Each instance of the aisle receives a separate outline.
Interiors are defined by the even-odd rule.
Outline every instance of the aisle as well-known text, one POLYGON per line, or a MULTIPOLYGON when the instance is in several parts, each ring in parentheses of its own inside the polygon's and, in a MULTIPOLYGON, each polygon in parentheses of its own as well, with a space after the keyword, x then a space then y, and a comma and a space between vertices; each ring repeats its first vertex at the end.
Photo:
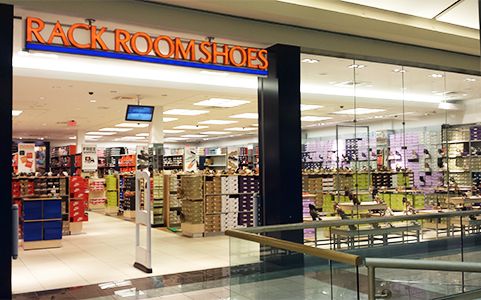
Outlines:
POLYGON ((135 226, 133 222, 129 222, 97 213, 89 212, 89 221, 83 225, 85 234, 63 237, 63 248, 42 250, 19 251, 19 259, 13 261, 12 282, 14 293, 20 293, 80 285, 87 285, 108 281, 144 277, 154 275, 160 275, 229 266, 229 239, 223 236, 193 239, 184 237, 157 229, 152 230, 153 274, 146 274, 132 267, 134 255, 135 226))

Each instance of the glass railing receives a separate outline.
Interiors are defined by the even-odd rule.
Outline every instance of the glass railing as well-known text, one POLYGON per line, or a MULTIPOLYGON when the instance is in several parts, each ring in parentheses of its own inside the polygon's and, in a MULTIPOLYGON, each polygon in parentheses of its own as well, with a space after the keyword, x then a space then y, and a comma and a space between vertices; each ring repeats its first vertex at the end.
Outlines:
MULTIPOLYGON (((410 215, 344 220, 327 220, 295 224, 268 226, 231 230, 226 233, 230 238, 231 280, 231 299, 369 299, 368 269, 363 262, 368 258, 406 259, 411 261, 454 262, 461 266, 475 262, 481 262, 481 211, 469 211, 421 213, 410 215), (348 262, 342 255, 350 255, 348 262)), ((422 270, 381 268, 376 271, 375 292, 380 298, 405 299, 432 299, 481 289, 481 273, 458 270, 422 270)))

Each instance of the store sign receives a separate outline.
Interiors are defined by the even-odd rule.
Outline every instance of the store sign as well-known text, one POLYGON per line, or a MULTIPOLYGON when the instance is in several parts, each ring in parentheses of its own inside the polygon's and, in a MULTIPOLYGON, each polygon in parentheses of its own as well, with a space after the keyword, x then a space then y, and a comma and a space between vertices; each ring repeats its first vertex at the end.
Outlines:
POLYGON ((36 170, 35 143, 19 143, 18 146, 18 168, 17 172, 20 173, 34 173, 36 170))
POLYGON ((90 144, 86 144, 82 145, 82 170, 86 172, 92 172, 97 171, 98 165, 97 149, 96 145, 90 144))
POLYGON ((117 29, 108 32, 106 27, 99 27, 82 23, 76 23, 72 25, 62 25, 58 20, 54 25, 46 23, 41 18, 27 17, 26 22, 26 49, 113 58, 156 63, 242 73, 261 75, 267 75, 267 50, 254 48, 223 44, 207 41, 186 40, 178 37, 172 37, 164 35, 153 37, 144 32, 138 32, 132 33, 123 29, 117 29))

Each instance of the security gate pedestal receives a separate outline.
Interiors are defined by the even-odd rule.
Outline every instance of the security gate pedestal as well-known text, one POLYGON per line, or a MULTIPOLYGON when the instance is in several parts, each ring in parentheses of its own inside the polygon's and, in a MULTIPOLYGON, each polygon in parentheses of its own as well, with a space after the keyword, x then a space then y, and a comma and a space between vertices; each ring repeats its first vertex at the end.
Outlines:
POLYGON ((150 193, 151 189, 149 172, 143 171, 136 171, 135 184, 136 193, 135 206, 136 210, 135 211, 136 238, 135 253, 135 260, 134 267, 146 273, 152 273, 151 262, 151 200, 150 193), (144 246, 140 245, 140 230, 141 226, 145 226, 146 230, 146 245, 144 246), (141 211, 141 200, 142 192, 144 195, 144 207, 141 211), (143 192, 141 188, 143 185, 143 192))

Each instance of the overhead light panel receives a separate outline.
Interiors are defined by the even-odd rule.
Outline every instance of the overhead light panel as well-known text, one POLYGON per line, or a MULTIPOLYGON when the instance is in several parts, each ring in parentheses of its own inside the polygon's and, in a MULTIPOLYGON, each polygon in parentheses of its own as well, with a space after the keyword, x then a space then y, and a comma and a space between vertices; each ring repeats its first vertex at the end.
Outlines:
POLYGON ((201 134, 197 135, 193 134, 189 134, 187 135, 182 135, 182 137, 189 138, 198 138, 207 137, 207 135, 199 135, 201 134))
POLYGON ((465 80, 469 82, 474 82, 477 80, 474 78, 466 78, 465 80))
POLYGON ((188 140, 188 138, 176 137, 167 137, 169 138, 165 138, 164 141, 170 141, 174 142, 177 141, 181 141, 188 140))
POLYGON ((322 108, 324 106, 317 105, 301 104, 300 109, 302 111, 314 110, 322 108))
POLYGON ((137 134, 136 135, 136 136, 141 137, 147 137, 151 134, 147 133, 139 133, 137 134))
POLYGON ((163 133, 170 134, 181 133, 186 131, 184 130, 163 130, 163 133))
POLYGON ((333 119, 331 117, 327 117, 313 116, 303 116, 302 118, 301 116, 301 121, 308 122, 313 122, 327 120, 333 119))
POLYGON ((76 140, 77 137, 75 136, 71 136, 67 138, 71 140, 76 140))
POLYGON ((228 134, 231 132, 221 131, 208 131, 204 132, 201 132, 201 134, 212 135, 221 135, 228 134))
POLYGON ((207 121, 202 121, 198 123, 201 124, 218 125, 224 125, 238 123, 238 121, 224 120, 205 120, 207 121))
POLYGON ((178 120, 178 118, 168 117, 163 117, 163 122, 165 123, 174 121, 178 120))
POLYGON ((444 77, 444 75, 439 73, 432 73, 434 74, 430 74, 429 77, 436 78, 440 78, 444 77))
POLYGON ((18 116, 24 112, 21 110, 12 110, 12 116, 14 117, 18 116))
POLYGON ((360 69, 365 67, 365 65, 361 64, 352 64, 348 66, 348 68, 353 69, 360 69))
POLYGON ((125 132, 130 131, 134 128, 102 128, 100 129, 99 130, 99 131, 116 132, 125 132))
POLYGON ((192 116, 204 114, 209 113, 209 111, 203 110, 199 110, 181 109, 173 109, 165 111, 164 110, 163 114, 170 115, 181 115, 192 116))
POLYGON ((241 132, 246 131, 254 131, 258 130, 258 128, 246 127, 235 127, 233 128, 227 128, 224 130, 229 131, 237 131, 241 132))
POLYGON ((116 132, 108 132, 100 131, 98 132, 87 132, 86 135, 98 135, 103 136, 114 135, 118 133, 116 132))
POLYGON ((354 114, 358 115, 374 113, 386 111, 383 109, 375 109, 361 108, 357 108, 355 109, 348 109, 335 112, 333 112, 334 114, 349 115, 354 115, 354 114))
POLYGON ((406 73, 406 70, 401 68, 397 68, 393 70, 393 72, 400 73, 406 73))
POLYGON ((239 114, 230 116, 230 118, 234 118, 247 119, 258 119, 258 114, 256 113, 241 113, 243 114, 239 114))
POLYGON ((304 58, 306 59, 302 59, 301 62, 306 63, 312 64, 317 63, 319 63, 319 60, 310 58, 304 58))
POLYGON ((149 124, 145 123, 121 123, 114 126, 119 127, 136 128, 144 128, 149 126, 149 124))
POLYGON ((197 130, 204 129, 208 128, 208 126, 188 125, 180 125, 182 126, 177 126, 173 128, 176 129, 180 129, 193 130, 197 130))
POLYGON ((243 100, 226 99, 222 98, 209 98, 211 99, 201 101, 193 104, 199 106, 222 107, 225 108, 235 107, 249 103, 251 101, 243 100))
POLYGON ((97 136, 93 135, 88 135, 84 137, 86 138, 84 139, 98 139, 103 137, 104 136, 95 135, 97 136))

